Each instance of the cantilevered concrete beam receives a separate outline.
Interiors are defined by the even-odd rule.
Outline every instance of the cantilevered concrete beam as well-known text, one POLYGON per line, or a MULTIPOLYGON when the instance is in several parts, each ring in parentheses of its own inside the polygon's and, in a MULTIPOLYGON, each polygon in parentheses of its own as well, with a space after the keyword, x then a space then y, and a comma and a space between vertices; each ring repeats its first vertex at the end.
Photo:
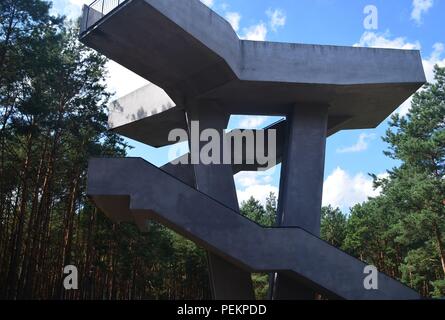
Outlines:
POLYGON ((373 128, 388 116, 425 82, 425 78, 419 51, 330 46, 247 41, 240 40, 228 22, 197 0, 128 0, 99 20, 93 19, 95 25, 90 28, 89 22, 79 38, 82 42, 164 89, 178 107, 192 100, 216 100, 228 113, 274 115, 287 114, 294 106, 312 103, 330 105, 329 117, 348 117, 352 118, 340 129, 373 128))
POLYGON ((152 84, 148 84, 123 97, 112 102, 109 107, 109 117, 108 122, 110 129, 126 137, 149 145, 155 147, 162 147, 176 143, 168 140, 169 132, 174 129, 187 129, 186 118, 183 108, 177 107, 164 90, 152 84))
MULTIPOLYGON (((191 166, 191 161, 190 154, 186 154, 161 167, 163 170, 173 175, 185 183, 191 186, 195 186, 195 180, 193 164, 191 166)), ((282 157, 284 138, 287 132, 286 121, 281 120, 263 129, 265 131, 265 135, 267 138, 267 130, 275 130, 276 142, 276 164, 281 163, 282 157)), ((242 164, 236 164, 233 160, 234 153, 232 144, 232 149, 231 153, 232 157, 232 174, 234 175, 242 171, 255 171, 268 169, 267 166, 258 163, 257 159, 251 157, 252 155, 247 156, 245 152, 243 152, 242 164)), ((265 140, 265 144, 262 150, 265 154, 269 154, 270 150, 268 150, 268 140, 265 140)), ((231 131, 230 134, 238 139, 237 136, 242 133, 235 134, 231 131)), ((256 155, 256 140, 255 142, 254 152, 256 155)), ((256 136, 255 132, 254 136, 256 136)))
MULTIPOLYGON (((257 170, 259 165, 182 166, 174 167, 169 163, 164 168, 169 174, 137 160, 92 161, 88 192, 98 205, 116 220, 132 220, 142 227, 147 218, 152 217, 192 239, 220 258, 215 260, 215 270, 226 270, 223 264, 235 266, 231 275, 248 271, 278 272, 275 295, 282 298, 303 297, 308 293, 320 292, 332 297, 360 299, 417 298, 416 294, 384 275, 380 275, 381 288, 375 292, 365 290, 361 281, 363 264, 318 240, 325 140, 328 135, 344 129, 371 128, 378 125, 426 81, 419 51, 397 50, 243 41, 239 39, 229 23, 197 0, 126 0, 110 11, 99 12, 93 8, 84 8, 80 39, 84 43, 155 84, 117 101, 113 106, 110 116, 110 127, 118 133, 156 147, 169 145, 168 136, 169 130, 188 127, 186 117, 204 122, 204 127, 225 127, 217 122, 231 114, 286 115, 289 120, 275 125, 283 131, 277 144, 277 160, 283 162, 282 190, 279 201, 278 222, 289 229, 263 229, 238 215, 232 173, 241 170, 257 170), (220 108, 214 111, 212 101, 220 108), (181 178, 185 184, 170 176, 181 178), (220 190, 215 186, 220 179, 220 190)), ((191 158, 197 154, 192 149, 191 158)))
POLYGON ((141 159, 128 158, 126 159, 95 159, 90 162, 88 173, 88 194, 99 208, 116 221, 123 219, 131 221, 154 219, 195 242, 213 253, 250 272, 284 272, 290 277, 304 283, 310 288, 330 298, 357 299, 420 299, 416 292, 382 273, 378 275, 379 290, 366 290, 363 284, 365 264, 328 244, 310 233, 300 228, 263 228, 216 200, 194 189, 141 159))
MULTIPOLYGON (((184 106, 177 106, 164 90, 152 84, 148 84, 123 97, 112 102, 109 107, 109 119, 108 123, 111 130, 126 137, 154 147, 162 147, 174 144, 174 142, 168 140, 169 132, 175 129, 187 129, 184 106)), ((328 136, 332 135, 339 131, 352 118, 345 116, 333 116, 329 118, 328 132, 328 136)), ((264 128, 264 130, 273 129, 277 129, 277 140, 279 149, 284 138, 284 131, 285 123, 280 122, 264 128)), ((257 170, 257 167, 251 168, 243 167, 237 171, 252 170, 257 170)))

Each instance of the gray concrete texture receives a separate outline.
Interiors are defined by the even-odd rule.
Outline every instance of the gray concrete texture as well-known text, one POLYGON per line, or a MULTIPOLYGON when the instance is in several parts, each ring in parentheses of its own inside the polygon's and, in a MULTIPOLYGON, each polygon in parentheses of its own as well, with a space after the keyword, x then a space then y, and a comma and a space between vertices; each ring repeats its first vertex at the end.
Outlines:
MULTIPOLYGON (((325 154, 325 149, 328 121, 328 106, 308 107, 296 108, 288 118, 288 132, 286 136, 284 157, 282 167, 280 181, 280 192, 278 202, 277 226, 288 227, 300 227, 316 236, 320 235, 322 193, 323 185, 325 154)), ((316 292, 297 282, 289 280, 287 274, 279 273, 274 277, 273 294, 274 299, 306 299, 315 298, 316 292)))
MULTIPOLYGON (((273 274, 271 297, 275 299, 312 299, 317 292, 329 298, 360 299, 418 299, 417 293, 380 272, 378 290, 366 290, 363 284, 365 264, 319 239, 321 205, 326 137, 344 129, 375 127, 425 82, 419 51, 360 48, 245 41, 239 39, 228 22, 197 0, 127 0, 105 16, 85 8, 80 40, 153 83, 112 103, 109 122, 113 131, 156 147, 169 146, 168 132, 173 129, 188 129, 191 120, 200 120, 201 128, 226 129, 230 114, 284 115, 286 119, 266 128, 277 130, 277 160, 282 166, 276 228, 264 228, 240 215, 232 174, 242 171, 259 169, 259 163, 236 165, 166 165, 159 169, 140 159, 97 159, 90 162, 88 181, 88 193, 99 208, 116 221, 133 221, 143 230, 147 219, 153 219, 169 227, 205 248, 208 252, 213 297, 217 299, 253 299, 250 272, 268 272, 273 274)), ((188 158, 199 154, 204 145, 191 145, 191 153, 182 157, 188 158)))
MULTIPOLYGON (((249 272, 227 260, 222 258, 215 254, 210 250, 208 253, 208 261, 211 286, 214 299, 221 300, 228 300, 232 299, 243 300, 254 300, 255 298, 251 276, 249 272)), ((195 184, 196 190, 204 193, 216 200, 223 203, 234 211, 239 213, 239 208, 233 174, 232 165, 208 165, 198 164, 193 166, 194 170, 195 184)), ((203 130, 210 129, 223 130, 227 127, 230 116, 220 111, 217 105, 203 107, 202 109, 200 105, 194 105, 187 108, 188 122, 195 121, 200 121, 200 132, 196 133, 200 135, 203 130)), ((190 145, 191 154, 199 154, 203 145, 194 146, 190 145)), ((224 142, 224 137, 222 135, 219 144, 222 149, 224 142)), ((213 215, 209 211, 208 215, 213 215)), ((189 136, 191 131, 189 128, 189 136)))
POLYGON ((310 233, 300 228, 264 228, 247 219, 224 204, 189 186, 158 168, 139 158, 127 158, 125 159, 94 159, 90 161, 88 173, 88 193, 97 206, 116 221, 140 221, 146 219, 152 219, 165 225, 182 235, 194 241, 216 255, 249 272, 271 272, 280 271, 330 298, 351 299, 420 299, 416 292, 384 274, 379 273, 379 290, 366 290, 363 285, 365 264, 328 244, 310 233))
MULTIPOLYGON (((173 144, 168 138, 168 134, 171 130, 178 129, 187 129, 186 112, 184 106, 177 106, 164 90, 153 84, 148 84, 112 102, 109 107, 109 126, 112 131, 129 138, 157 148, 167 146, 173 144)), ((346 116, 342 117, 337 117, 331 116, 328 120, 328 136, 333 135, 341 129, 341 125, 352 119, 346 116)), ((278 145, 282 144, 283 137, 282 133, 285 128, 285 122, 280 122, 280 124, 274 124, 263 129, 277 129, 278 141, 278 145)), ((258 170, 255 166, 254 170, 258 170)), ((208 104, 213 102, 209 101, 208 104)))
POLYGON ((174 0, 128 0, 80 35, 81 41, 162 88, 179 107, 193 100, 218 100, 221 106, 229 113, 276 115, 285 114, 300 104, 329 104, 329 117, 340 117, 348 119, 338 129, 372 128, 376 126, 425 82, 420 53, 416 50, 400 50, 263 42, 240 40, 228 22, 197 0, 178 1, 174 0))

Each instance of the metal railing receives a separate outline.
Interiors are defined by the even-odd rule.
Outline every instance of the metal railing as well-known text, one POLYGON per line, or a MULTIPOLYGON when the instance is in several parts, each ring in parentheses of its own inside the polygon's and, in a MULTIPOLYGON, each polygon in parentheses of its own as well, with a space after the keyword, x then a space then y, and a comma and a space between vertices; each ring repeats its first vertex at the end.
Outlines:
POLYGON ((89 5, 84 7, 84 10, 82 20, 81 33, 85 32, 95 25, 98 21, 121 5, 129 0, 95 0, 89 5))

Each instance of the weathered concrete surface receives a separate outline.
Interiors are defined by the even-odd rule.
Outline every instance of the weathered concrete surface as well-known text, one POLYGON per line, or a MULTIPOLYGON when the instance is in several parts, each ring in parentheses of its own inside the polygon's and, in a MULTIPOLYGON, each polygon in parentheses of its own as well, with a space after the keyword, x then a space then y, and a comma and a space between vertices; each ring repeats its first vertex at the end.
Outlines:
MULTIPOLYGON (((185 183, 191 186, 195 185, 194 169, 191 163, 190 152, 162 166, 163 170, 170 173, 185 183)), ((234 145, 232 140, 231 146, 232 150, 231 152, 232 174, 235 175, 242 171, 256 171, 269 169, 268 165, 261 164, 257 161, 256 156, 257 148, 255 139, 254 155, 245 153, 243 149, 241 164, 236 164, 234 160, 234 145)), ((274 130, 276 138, 276 164, 281 163, 282 159, 284 137, 287 132, 285 120, 281 120, 263 129, 265 131, 264 136, 268 135, 267 130, 274 130)), ((238 131, 234 132, 232 131, 228 133, 235 139, 241 140, 242 131, 238 131)), ((268 149, 268 141, 266 138, 263 149, 260 150, 266 154, 273 151, 268 149)), ((257 130, 254 130, 254 136, 256 136, 257 130)))
MULTIPOLYGON (((322 192, 324 174, 325 150, 328 122, 327 116, 328 112, 328 106, 306 106, 295 108, 293 113, 289 114, 287 119, 289 126, 283 154, 284 159, 281 171, 279 200, 278 204, 277 225, 284 227, 299 227, 319 237, 321 220, 322 192)), ((292 300, 301 299, 314 299, 316 294, 313 290, 307 288, 302 284, 290 280, 286 274, 279 273, 272 279, 273 298, 277 300, 288 299, 292 300)))
MULTIPOLYGON (((161 169, 171 174, 190 186, 194 186, 195 184, 193 166, 191 165, 190 154, 186 154, 176 159, 170 163, 165 164, 161 169), (185 162, 189 164, 177 164, 180 163, 185 163, 185 162)), ((267 136, 267 130, 276 130, 276 164, 282 163, 284 149, 285 139, 288 133, 287 126, 288 124, 286 120, 281 120, 273 124, 262 129, 266 131, 265 136, 267 136)), ((248 158, 245 153, 243 153, 242 164, 235 164, 232 160, 233 166, 232 165, 233 174, 235 175, 240 172, 245 171, 251 171, 266 170, 267 166, 259 164, 256 158, 248 158), (253 164, 249 163, 253 162, 253 164)), ((336 132, 336 122, 328 124, 327 136, 329 136, 336 132)), ((270 151, 268 148, 267 140, 265 140, 264 150, 267 155, 270 151)), ((122 134, 121 128, 118 128, 114 130, 121 134, 122 134)), ((159 139, 156 143, 161 143, 159 139)), ((256 143, 255 145, 255 155, 256 153, 256 143)), ((231 154, 234 155, 233 149, 231 154)), ((152 125, 156 127, 156 124, 152 125)))
POLYGON ((93 26, 93 25, 103 18, 103 14, 100 12, 86 5, 85 4, 82 8, 82 15, 80 23, 80 33, 86 32, 85 31, 89 28, 93 26))
MULTIPOLYGON (((152 84, 148 84, 138 89, 133 92, 114 101, 110 104, 109 117, 108 121, 110 128, 117 128, 147 118, 162 114, 169 110, 176 108, 175 104, 165 92, 164 90, 152 84)), ((163 120, 159 120, 152 122, 156 123, 163 122, 163 120)), ((169 117, 165 117, 165 121, 170 120, 169 117)), ((183 122, 186 121, 184 117, 183 122)))
POLYGON ((329 117, 351 117, 350 121, 343 124, 340 129, 367 128, 375 127, 400 105, 426 81, 419 51, 312 45, 245 41, 238 38, 228 22, 197 0, 178 1, 174 0, 129 0, 97 23, 94 28, 81 34, 81 41, 143 77, 163 88, 178 106, 190 101, 206 99, 215 100, 229 113, 248 114, 286 114, 296 105, 313 103, 329 105, 329 117))
MULTIPOLYGON (((384 275, 379 276, 379 290, 369 291, 363 287, 363 264, 318 239, 325 142, 326 136, 344 129, 375 127, 425 82, 419 51, 410 51, 245 41, 240 40, 227 22, 197 0, 128 0, 98 21, 94 12, 94 26, 88 29, 89 23, 84 17, 86 29, 81 34, 81 41, 155 84, 120 100, 110 116, 111 127, 117 132, 156 147, 171 144, 166 140, 170 129, 187 127, 185 116, 221 128, 214 121, 234 114, 287 115, 287 121, 276 125, 283 130, 278 142, 277 159, 283 163, 282 195, 279 200, 279 222, 291 228, 264 229, 239 215, 232 177, 233 171, 258 169, 258 164, 244 166, 164 166, 165 172, 137 159, 119 160, 96 160, 91 163, 89 174, 89 192, 96 204, 117 221, 131 220, 144 229, 147 218, 153 218, 193 240, 211 252, 210 257, 211 272, 223 273, 232 270, 225 276, 213 277, 215 288, 222 287, 223 297, 234 298, 233 287, 224 287, 224 278, 246 279, 249 272, 278 272, 275 298, 309 298, 316 291, 332 298, 365 299, 418 299, 416 293, 384 275), (216 104, 219 110, 209 109, 216 104)), ((239 284, 243 290, 248 287, 242 280, 239 284)), ((197 156, 199 148, 189 156, 197 156)))
POLYGON ((284 159, 280 182, 280 204, 278 220, 280 226, 298 226, 319 237, 321 218, 322 191, 324 175, 325 150, 327 131, 327 118, 328 106, 302 106, 299 108, 295 108, 294 112, 290 114, 288 119, 289 125, 289 133, 284 153, 284 159))
MULTIPOLYGON (((146 144, 155 147, 161 147, 173 144, 168 138, 169 132, 174 129, 187 129, 185 113, 183 106, 176 106, 164 90, 153 84, 149 84, 127 95, 112 102, 109 107, 109 118, 108 122, 110 129, 117 133, 129 138, 146 144)), ((345 117, 330 117, 328 121, 328 136, 331 136, 340 130, 341 126, 352 119, 345 117)), ((277 149, 281 149, 286 124, 284 120, 265 128, 263 130, 273 129, 277 130, 277 149)), ((258 165, 250 168, 244 166, 236 172, 244 170, 252 171, 258 169, 258 165)), ((265 146, 267 151, 267 142, 265 146)), ((277 150, 279 158, 279 150, 277 150)))
MULTIPOLYGON (((217 256, 210 251, 208 254, 208 262, 213 298, 217 300, 255 300, 251 276, 249 272, 230 262, 217 256)), ((229 207, 234 211, 239 212, 238 202, 231 164, 223 165, 213 165, 195 164, 193 166, 195 181, 195 188, 229 207)), ((195 133, 201 136, 201 132, 207 129, 215 129, 220 132, 226 129, 229 121, 229 115, 218 110, 218 106, 215 105, 202 108, 198 105, 187 108, 187 116, 189 128, 189 136, 192 136, 191 121, 199 121, 199 132, 195 133)), ((195 146, 190 146, 191 154, 195 155, 199 155, 205 144, 203 142, 195 146)), ((221 150, 223 148, 224 142, 224 135, 219 142, 221 150)), ((210 211, 206 214, 212 216, 214 212, 210 211)), ((219 161, 222 163, 222 156, 219 161)))
POLYGON ((194 189, 141 159, 128 158, 126 159, 94 159, 90 161, 88 173, 88 194, 99 208, 116 221, 131 221, 151 218, 165 225, 217 255, 250 272, 284 272, 290 277, 304 282, 307 286, 332 298, 355 299, 420 299, 417 293, 392 278, 379 273, 379 290, 366 290, 363 285, 365 264, 328 244, 310 233, 300 228, 263 228, 221 203, 194 189))
POLYGON ((162 147, 176 143, 168 140, 169 132, 174 129, 187 129, 185 114, 183 108, 177 106, 169 97, 164 90, 152 84, 149 84, 111 103, 109 107, 109 117, 108 121, 110 129, 122 135, 149 145, 155 147, 162 147))

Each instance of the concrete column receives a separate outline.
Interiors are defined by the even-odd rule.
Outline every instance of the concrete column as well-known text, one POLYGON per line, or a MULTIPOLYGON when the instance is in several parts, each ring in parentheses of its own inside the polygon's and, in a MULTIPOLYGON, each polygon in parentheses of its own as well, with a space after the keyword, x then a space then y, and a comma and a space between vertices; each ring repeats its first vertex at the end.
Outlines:
MULTIPOLYGON (((281 173, 280 192, 278 206, 277 225, 285 227, 299 227, 319 237, 320 231, 322 195, 324 172, 326 139, 328 119, 328 106, 312 105, 296 106, 291 114, 287 116, 288 132, 285 154, 283 158, 281 173)), ((277 273, 275 277, 273 288, 273 298, 278 300, 289 299, 315 299, 315 293, 303 284, 283 273, 277 273)))
MULTIPOLYGON (((255 300, 251 277, 251 273, 210 252, 208 252, 208 259, 209 269, 213 298, 217 300, 255 300)), ((196 188, 205 193, 216 200, 221 202, 235 211, 239 211, 239 208, 233 176, 233 170, 231 164, 223 165, 222 158, 223 140, 220 141, 221 151, 221 164, 209 164, 211 165, 197 164, 194 165, 196 188)), ((216 129, 221 133, 227 126, 230 116, 222 111, 215 105, 211 103, 199 106, 195 105, 187 107, 187 118, 189 126, 189 138, 199 139, 199 136, 192 137, 191 128, 191 121, 199 121, 199 134, 206 129, 216 129)), ((199 153, 202 147, 206 142, 190 147, 191 156, 199 157, 199 153)), ((221 139, 225 138, 221 135, 221 139)))

